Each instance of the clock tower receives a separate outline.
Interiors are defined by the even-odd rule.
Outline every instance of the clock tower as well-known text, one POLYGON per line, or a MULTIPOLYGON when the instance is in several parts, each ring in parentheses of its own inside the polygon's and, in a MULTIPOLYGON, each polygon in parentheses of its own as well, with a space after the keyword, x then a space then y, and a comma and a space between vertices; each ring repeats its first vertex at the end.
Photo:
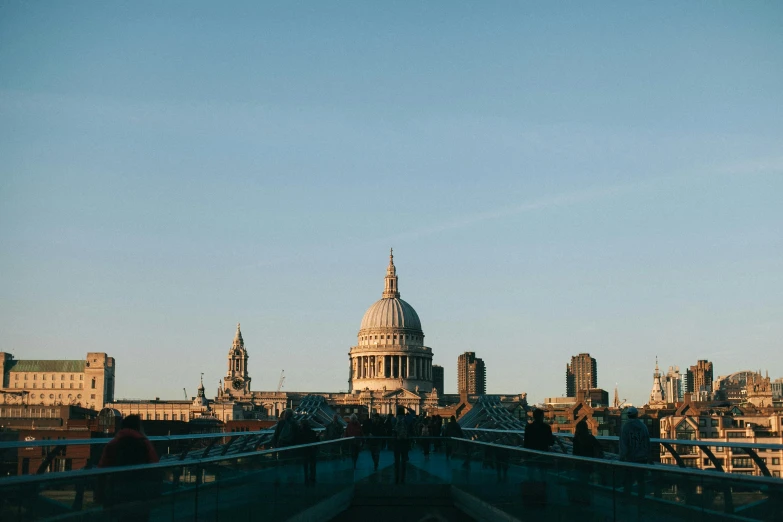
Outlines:
POLYGON ((248 374, 247 365, 248 355, 244 345, 244 341, 241 333, 240 324, 237 324, 237 330, 230 350, 228 354, 228 370, 223 380, 223 393, 233 398, 244 396, 250 394, 250 383, 251 379, 248 374))

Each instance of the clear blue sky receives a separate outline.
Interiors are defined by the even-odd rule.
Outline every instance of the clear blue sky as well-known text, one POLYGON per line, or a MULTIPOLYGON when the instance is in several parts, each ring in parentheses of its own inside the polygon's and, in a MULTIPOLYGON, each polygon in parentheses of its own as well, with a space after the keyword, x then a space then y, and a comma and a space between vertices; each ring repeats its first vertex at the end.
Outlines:
POLYGON ((783 376, 783 8, 779 2, 640 3, 392 2, 201 3, 197 2, 0 2, 0 348, 20 358, 83 358, 87 351, 104 351, 118 359, 117 397, 193 396, 201 371, 214 394, 238 320, 243 325, 254 389, 274 389, 283 368, 288 390, 338 391, 346 388, 349 352, 364 312, 381 294, 389 246, 395 249, 402 297, 417 309, 436 363, 446 367, 446 392, 456 392, 456 357, 473 350, 486 361, 489 393, 528 393, 533 401, 565 393, 565 365, 576 353, 589 352, 599 360, 599 386, 639 404, 648 398, 655 360, 684 368, 703 358, 714 360, 716 375, 744 369, 768 369, 773 378, 783 376))

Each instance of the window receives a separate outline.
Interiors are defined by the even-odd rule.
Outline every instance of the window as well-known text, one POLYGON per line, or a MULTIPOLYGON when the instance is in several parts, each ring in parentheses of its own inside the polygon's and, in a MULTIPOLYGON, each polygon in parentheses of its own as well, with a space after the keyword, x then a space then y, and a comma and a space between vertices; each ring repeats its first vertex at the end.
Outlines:
POLYGON ((60 375, 60 380, 65 380, 65 375, 63 374, 60 375))
POLYGON ((70 389, 74 388, 73 387, 73 383, 70 383, 69 386, 70 389))
POLYGON ((70 376, 70 380, 74 380, 74 376, 72 373, 70 376))
POLYGON ((168 414, 166 413, 163 414, 163 419, 166 420, 168 420, 168 414))
POLYGON ((780 458, 774 457, 772 459, 772 464, 775 465, 779 465, 780 463, 780 458))
POLYGON ((19 380, 19 374, 17 374, 19 373, 15 374, 15 380, 19 380))
POLYGON ((701 427, 705 427, 706 425, 706 419, 702 418, 700 418, 699 421, 699 426, 701 427))
POLYGON ((147 413, 146 416, 146 420, 151 420, 151 414, 147 413))
POLYGON ((60 383, 60 387, 61 389, 64 388, 64 383, 60 383))
POLYGON ((80 374, 79 378, 80 376, 80 379, 78 380, 82 381, 84 376, 82 375, 84 374, 80 374))
POLYGON ((37 380, 37 374, 34 374, 33 376, 33 380, 37 380))
POLYGON ((28 379, 28 375, 26 373, 24 376, 24 380, 27 380, 28 379))
POLYGON ((95 399, 96 397, 96 395, 95 394, 91 394, 90 397, 91 399, 95 399))
POLYGON ((92 389, 96 389, 96 380, 93 376, 91 383, 91 387, 92 389))
POLYGON ((157 414, 156 412, 155 416, 155 420, 160 420, 160 414, 157 414))
POLYGON ((753 462, 751 458, 747 457, 736 457, 732 459, 732 466, 736 468, 753 468, 753 462))
POLYGON ((83 384, 81 383, 79 383, 79 389, 82 389, 83 388, 83 384))
POLYGON ((37 383, 33 383, 33 388, 36 388, 37 387, 37 383))
POLYGON ((724 453, 724 447, 722 446, 716 448, 716 452, 722 453, 723 451, 724 453))
POLYGON ((718 419, 711 419, 711 426, 713 427, 717 427, 718 425, 718 419))
POLYGON ((184 414, 180 414, 180 421, 185 421, 185 416, 184 414))
POLYGON ((42 380, 46 380, 46 374, 43 374, 42 376, 42 380))

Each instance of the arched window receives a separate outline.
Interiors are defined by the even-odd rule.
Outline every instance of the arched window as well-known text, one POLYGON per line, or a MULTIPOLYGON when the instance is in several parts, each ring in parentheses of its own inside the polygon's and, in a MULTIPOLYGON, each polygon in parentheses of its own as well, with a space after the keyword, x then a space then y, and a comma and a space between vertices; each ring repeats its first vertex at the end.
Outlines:
POLYGON ((93 377, 91 383, 91 388, 94 389, 96 388, 96 378, 93 377))

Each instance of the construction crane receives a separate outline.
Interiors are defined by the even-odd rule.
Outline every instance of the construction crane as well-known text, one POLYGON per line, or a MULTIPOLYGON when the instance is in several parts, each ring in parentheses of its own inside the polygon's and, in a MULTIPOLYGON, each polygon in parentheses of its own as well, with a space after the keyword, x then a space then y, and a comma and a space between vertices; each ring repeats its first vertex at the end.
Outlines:
POLYGON ((277 389, 277 392, 280 392, 283 386, 284 381, 285 379, 284 370, 282 370, 280 376, 277 389))

